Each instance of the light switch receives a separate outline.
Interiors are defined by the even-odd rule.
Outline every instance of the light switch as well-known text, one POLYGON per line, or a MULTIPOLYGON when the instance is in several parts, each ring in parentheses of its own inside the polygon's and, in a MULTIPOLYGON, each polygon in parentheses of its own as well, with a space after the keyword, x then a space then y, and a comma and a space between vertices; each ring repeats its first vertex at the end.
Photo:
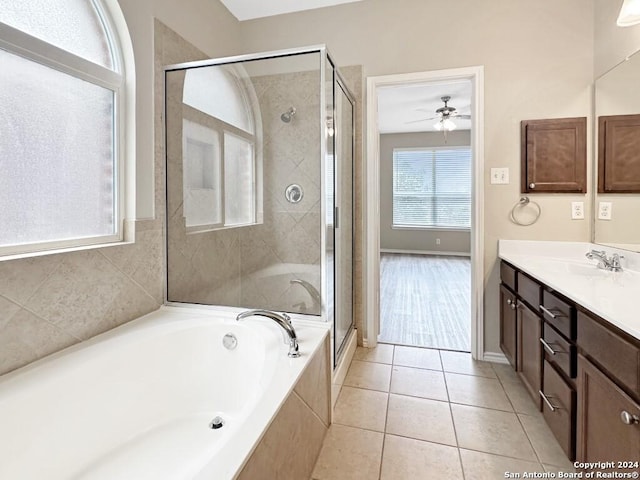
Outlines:
POLYGON ((509 169, 505 167, 499 168, 491 168, 491 184, 509 184, 509 169))

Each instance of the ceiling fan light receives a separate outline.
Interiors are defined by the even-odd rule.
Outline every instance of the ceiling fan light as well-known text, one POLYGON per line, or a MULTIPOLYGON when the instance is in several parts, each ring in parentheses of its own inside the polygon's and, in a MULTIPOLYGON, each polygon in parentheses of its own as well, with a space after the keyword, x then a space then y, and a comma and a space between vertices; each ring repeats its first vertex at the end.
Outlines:
POLYGON ((617 21, 617 25, 622 27, 631 26, 640 23, 640 0, 625 0, 621 8, 617 21))
POLYGON ((442 121, 442 125, 445 130, 450 131, 455 130, 457 127, 455 123, 451 120, 447 118, 442 121))
POLYGON ((441 131, 443 128, 443 124, 442 120, 440 120, 433 125, 434 127, 437 131, 441 131))

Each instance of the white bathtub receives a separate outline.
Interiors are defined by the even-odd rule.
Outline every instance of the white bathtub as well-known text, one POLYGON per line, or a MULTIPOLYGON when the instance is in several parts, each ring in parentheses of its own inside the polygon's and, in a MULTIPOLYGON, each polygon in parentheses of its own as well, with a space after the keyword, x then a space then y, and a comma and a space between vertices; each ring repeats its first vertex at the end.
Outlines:
POLYGON ((93 480, 196 479, 218 480, 231 479, 237 474, 303 370, 305 365, 327 335, 328 325, 294 319, 302 356, 296 359, 288 358, 280 327, 270 320, 257 318, 236 322, 235 315, 239 310, 223 313, 194 308, 164 307, 158 311, 11 373, 0 378, 0 478, 16 480, 89 479, 93 480), (233 333, 238 339, 237 349, 228 351, 221 342, 226 333, 233 333), (217 415, 224 418, 225 426, 215 431, 208 426, 217 415))

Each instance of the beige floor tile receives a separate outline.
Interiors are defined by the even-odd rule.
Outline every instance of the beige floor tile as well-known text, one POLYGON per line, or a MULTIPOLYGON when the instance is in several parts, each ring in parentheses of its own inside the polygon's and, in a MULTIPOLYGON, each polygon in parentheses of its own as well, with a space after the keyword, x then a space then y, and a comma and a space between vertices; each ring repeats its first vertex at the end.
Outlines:
POLYGON ((440 354, 444 371, 447 372, 481 376, 491 378, 496 378, 496 373, 489 362, 482 362, 473 360, 470 353, 455 352, 449 351, 440 351, 440 354))
POLYGON ((386 431, 391 434, 455 446, 456 440, 454 428, 448 403, 427 399, 391 394, 389 400, 386 431))
POLYGON ((403 346, 395 346, 393 364, 403 366, 436 370, 442 370, 442 367, 438 350, 403 346))
POLYGON ((357 347, 354 357, 356 360, 388 364, 391 364, 393 360, 394 346, 392 345, 379 343, 375 348, 371 348, 357 347))
POLYGON ((397 366, 392 367, 391 391, 393 393, 426 398, 444 401, 448 401, 447 391, 443 373, 439 371, 397 366))
POLYGON ((457 448, 443 445, 390 435, 386 435, 380 480, 418 479, 422 480, 435 479, 445 479, 450 480, 463 479, 461 466, 457 448))
POLYGON ((385 427, 388 395, 386 392, 381 392, 344 386, 338 399, 334 413, 333 421, 338 424, 346 425, 355 427, 383 432, 385 427))
POLYGON ((522 479, 522 473, 544 473, 545 471, 543 467, 540 463, 527 461, 491 454, 462 449, 460 449, 460 455, 464 472, 465 480, 493 480, 507 478, 507 473, 511 473, 520 474, 522 479))
POLYGON ((478 406, 506 411, 513 411, 512 406, 499 380, 495 379, 468 375, 449 373, 445 374, 448 393, 451 403, 457 403, 478 406))
POLYGON ((326 437, 311 477, 316 480, 369 480, 378 478, 382 454, 383 434, 376 432, 341 425, 333 424, 326 437))
POLYGON ((382 364, 370 362, 365 362, 357 360, 353 360, 350 367, 343 385, 382 391, 389 391, 391 372, 391 365, 382 364))
POLYGON ((515 413, 506 412, 471 406, 452 404, 451 407, 459 446, 463 448, 512 457, 526 460, 537 461, 535 453, 515 413))
POLYGON ((520 379, 514 368, 509 364, 505 364, 491 363, 491 366, 497 376, 503 383, 507 382, 516 383, 521 383, 520 379))
POLYGON ((525 414, 534 415, 539 413, 538 407, 527 390, 519 379, 515 382, 507 381, 503 382, 503 387, 516 412, 525 414))
POLYGON ((526 433, 529 438, 538 457, 543 464, 551 465, 563 468, 571 468, 571 463, 562 449, 549 428, 546 424, 543 416, 539 413, 535 415, 527 415, 519 414, 518 416, 524 427, 526 433))

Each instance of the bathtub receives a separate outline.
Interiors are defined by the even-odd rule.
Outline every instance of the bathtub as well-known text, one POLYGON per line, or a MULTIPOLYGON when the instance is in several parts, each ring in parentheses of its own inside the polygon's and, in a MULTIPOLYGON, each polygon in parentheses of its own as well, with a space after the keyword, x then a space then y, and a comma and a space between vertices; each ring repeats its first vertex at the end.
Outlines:
POLYGON ((294 319, 302 356, 296 359, 288 358, 280 327, 263 317, 235 322, 236 310, 223 312, 197 308, 163 307, 157 311, 6 375, 0 378, 0 478, 20 480, 105 479, 192 479, 223 480, 236 476, 301 374, 306 364, 325 339, 330 326, 321 323, 294 319), (231 351, 223 346, 223 338, 229 332, 237 337, 237 347, 231 351), (224 418, 224 427, 217 429, 209 428, 216 416, 224 418))

